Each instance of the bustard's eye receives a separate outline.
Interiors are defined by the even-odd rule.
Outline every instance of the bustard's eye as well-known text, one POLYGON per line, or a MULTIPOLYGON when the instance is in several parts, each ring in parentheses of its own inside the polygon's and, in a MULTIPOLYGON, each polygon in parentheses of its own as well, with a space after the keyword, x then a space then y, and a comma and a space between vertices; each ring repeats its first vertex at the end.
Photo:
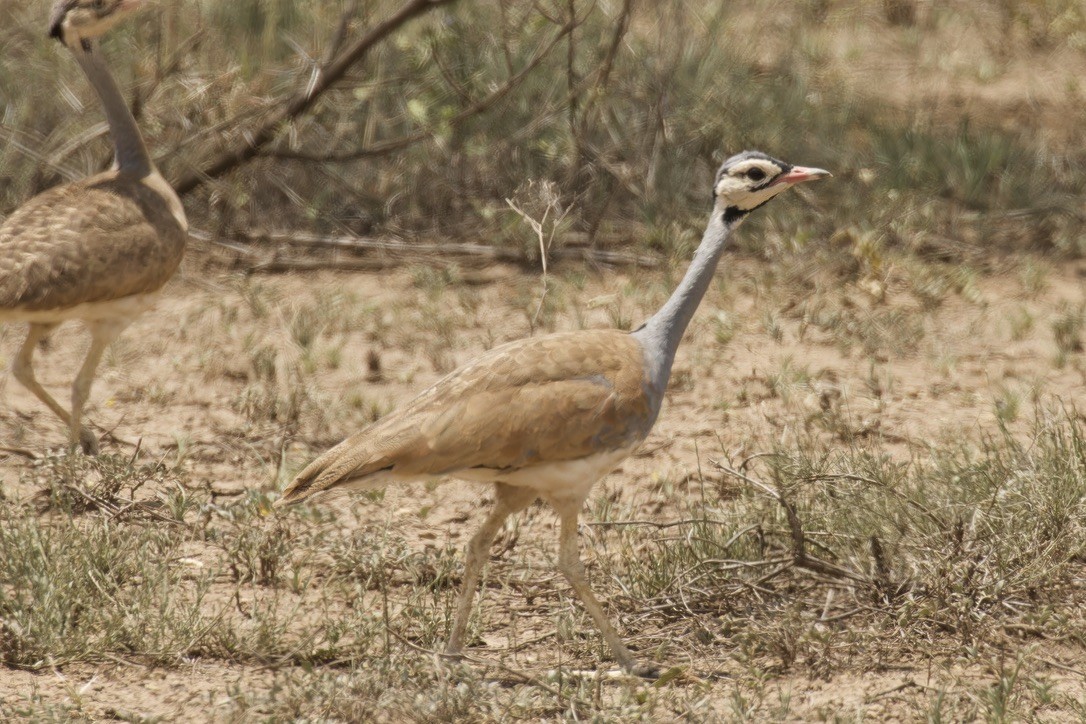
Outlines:
POLYGON ((760 182, 766 178, 766 173, 762 169, 758 168, 752 168, 746 172, 746 176, 751 180, 756 182, 760 182))

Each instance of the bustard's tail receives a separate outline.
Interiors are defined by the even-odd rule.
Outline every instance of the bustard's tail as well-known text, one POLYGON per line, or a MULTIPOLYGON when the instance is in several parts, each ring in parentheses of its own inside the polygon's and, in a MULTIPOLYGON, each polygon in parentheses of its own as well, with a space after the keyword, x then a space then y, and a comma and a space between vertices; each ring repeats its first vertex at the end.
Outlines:
POLYGON ((335 447, 314 460, 301 471, 287 486, 283 491, 281 497, 274 502, 274 507, 282 507, 303 501, 315 493, 326 490, 343 477, 336 464, 335 447))
POLYGON ((382 474, 391 472, 396 463, 400 450, 390 449, 389 445, 380 445, 380 440, 365 435, 365 431, 346 439, 311 462, 290 482, 274 505, 280 507, 300 502, 316 494, 336 488, 379 488, 393 480, 393 476, 382 474))
POLYGON ((439 455, 435 461, 431 442, 425 430, 413 416, 414 406, 409 405, 345 439, 310 463, 287 485, 275 506, 280 507, 300 502, 316 494, 337 488, 352 489, 376 489, 393 482, 415 479, 433 474, 441 475, 450 465, 450 461, 439 455))

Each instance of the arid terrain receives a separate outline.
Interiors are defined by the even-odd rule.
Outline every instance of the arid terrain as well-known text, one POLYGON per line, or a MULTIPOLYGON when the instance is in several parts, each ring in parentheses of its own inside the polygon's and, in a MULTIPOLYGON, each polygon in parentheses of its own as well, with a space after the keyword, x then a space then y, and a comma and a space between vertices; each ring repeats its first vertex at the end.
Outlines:
MULTIPOLYGON (((101 456, 67 455, 65 427, 8 374, 0 375, 0 719, 39 721, 1086 721, 1086 205, 1069 191, 1083 188, 1081 133, 1086 117, 1086 33, 1069 12, 1048 21, 1032 2, 1005 27, 991 16, 938 16, 936 3, 803 3, 761 1, 733 17, 751 88, 775 94, 760 124, 735 129, 736 144, 802 146, 810 156, 788 160, 831 168, 836 177, 776 200, 741 229, 683 343, 660 420, 641 450, 598 485, 583 514, 582 551, 594 587, 632 649, 664 670, 655 683, 618 673, 605 644, 556 568, 556 517, 539 503, 506 525, 494 546, 462 662, 442 660, 467 541, 493 499, 488 487, 447 480, 337 497, 272 512, 277 493, 312 457, 403 403, 457 366, 504 341, 561 330, 636 326, 662 303, 682 273, 703 224, 700 192, 598 224, 600 246, 623 255, 614 267, 558 257, 567 228, 561 228, 547 272, 530 256, 511 264, 440 252, 441 244, 490 242, 534 249, 535 237, 522 218, 509 212, 498 240, 424 231, 394 215, 423 213, 378 183, 392 212, 374 232, 437 245, 417 253, 327 251, 281 241, 325 212, 280 203, 266 219, 248 200, 226 211, 242 181, 185 200, 196 229, 183 266, 154 310, 138 320, 106 353, 87 413, 103 440, 101 456), (882 125, 863 136, 853 120, 835 129, 834 110, 878 101, 882 125), (786 57, 811 115, 780 119, 795 89, 773 89, 786 57), (900 24, 891 7, 918 6, 919 17, 900 24)), ((88 342, 83 330, 68 324, 37 352, 39 379, 62 401, 88 342)), ((606 167, 618 200, 604 204, 615 215, 653 195, 634 160, 606 167)), ((379 182, 434 173, 436 198, 452 186, 416 157, 390 157, 379 182)), ((698 107, 659 134, 718 133, 698 107)), ((7 369, 22 340, 22 327, 0 326, 0 368, 7 369)), ((629 43, 657 31, 646 15, 633 15, 629 43)), ((685 181, 709 183, 704 163, 685 181)))
MULTIPOLYGON (((860 289, 828 284, 795 290, 787 277, 820 274, 796 258, 773 266, 728 258, 683 347, 663 417, 641 453, 607 478, 593 497, 583 536, 592 574, 635 646, 679 674, 661 686, 570 672, 608 668, 601 643, 554 570, 555 520, 539 506, 508 530, 488 576, 471 662, 446 668, 424 651, 439 646, 458 576, 461 546, 484 512, 487 489, 464 483, 417 485, 272 515, 268 497, 317 452, 399 403, 444 372, 494 344, 528 334, 540 280, 517 269, 492 269, 485 283, 426 267, 382 273, 257 277, 188 273, 171 285, 164 301, 113 348, 95 393, 94 423, 125 441, 108 444, 103 459, 70 469, 58 454, 64 430, 16 384, 7 383, 0 423, 6 444, 28 450, 3 458, 4 499, 25 504, 7 513, 7 536, 44 537, 46 571, 71 555, 64 546, 103 547, 81 553, 153 561, 156 576, 175 587, 154 611, 114 611, 116 627, 162 626, 159 652, 108 641, 134 632, 87 631, 85 643, 29 666, 0 672, 8 711, 66 711, 92 717, 233 718, 308 711, 314 700, 342 715, 426 716, 420 702, 471 718, 479 696, 494 697, 482 711, 499 718, 507 706, 540 715, 597 707, 613 715, 814 718, 829 715, 918 718, 941 707, 953 717, 983 716, 997 687, 1010 685, 1004 704, 1046 719, 1083 712, 1082 577, 1066 591, 1075 601, 1046 603, 1061 623, 979 616, 976 648, 935 627, 921 636, 907 624, 895 642, 893 621, 858 587, 808 572, 772 595, 721 590, 726 599, 684 615, 663 604, 655 611, 627 590, 626 576, 666 575, 664 548, 688 545, 699 532, 691 520, 712 518, 732 532, 785 524, 751 487, 717 469, 760 453, 886 457, 895 464, 924 466, 945 451, 998 443, 1000 424, 1025 441, 1036 424, 1078 424, 1073 408, 1084 403, 1082 352, 1060 352, 1052 322, 1085 304, 1083 263, 1015 269, 973 280, 966 294, 950 292, 932 309, 896 284, 878 301, 860 289), (119 466, 131 468, 108 507, 90 502, 119 466), (52 519, 73 515, 96 523, 46 535, 52 519), (368 691, 371 667, 380 668, 384 691, 368 691), (823 611, 806 607, 812 586, 825 598, 823 611), (393 684, 389 668, 422 680, 393 684), (186 615, 202 623, 184 629, 186 615)), ((555 330, 631 323, 661 303, 670 281, 659 272, 597 274, 558 270, 540 326, 555 330)), ((47 386, 63 386, 77 353, 61 334, 44 354, 47 386)), ((771 551, 788 550, 780 531, 762 530, 771 551)), ((18 338, 7 332, 0 348, 9 357, 18 338)), ((122 609, 146 604, 138 597, 115 602, 122 609)), ((838 467, 862 472, 855 459, 838 467)), ((69 585, 94 586, 93 576, 69 585)))

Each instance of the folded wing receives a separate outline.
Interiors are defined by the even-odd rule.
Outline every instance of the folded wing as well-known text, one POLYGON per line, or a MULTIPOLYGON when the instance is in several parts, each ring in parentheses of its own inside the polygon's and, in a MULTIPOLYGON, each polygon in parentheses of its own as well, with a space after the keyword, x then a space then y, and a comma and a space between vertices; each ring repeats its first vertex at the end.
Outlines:
POLYGON ((408 479, 445 476, 470 471, 512 472, 551 462, 572 460, 631 445, 643 439, 652 424, 650 407, 644 388, 641 346, 625 332, 602 330, 559 334, 514 342, 496 349, 440 381, 398 411, 343 441, 310 464, 284 491, 282 503, 295 502, 323 490, 359 483, 382 474, 408 479))

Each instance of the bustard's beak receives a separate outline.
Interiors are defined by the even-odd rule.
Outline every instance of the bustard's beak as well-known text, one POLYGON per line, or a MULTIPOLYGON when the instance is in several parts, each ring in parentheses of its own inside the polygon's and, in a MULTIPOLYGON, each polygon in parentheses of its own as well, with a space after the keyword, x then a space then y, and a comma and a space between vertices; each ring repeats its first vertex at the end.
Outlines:
POLYGON ((782 183, 792 185, 803 182, 822 179, 833 175, 829 172, 822 169, 810 167, 794 166, 789 172, 777 178, 771 185, 774 185, 782 183))

